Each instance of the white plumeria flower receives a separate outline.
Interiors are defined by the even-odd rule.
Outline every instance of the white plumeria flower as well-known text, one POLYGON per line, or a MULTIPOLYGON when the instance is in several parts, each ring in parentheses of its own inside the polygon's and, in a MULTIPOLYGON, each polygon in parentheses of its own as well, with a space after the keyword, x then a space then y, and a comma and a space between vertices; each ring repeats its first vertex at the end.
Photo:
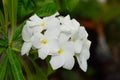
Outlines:
POLYGON ((61 26, 60 26, 62 31, 65 32, 71 32, 69 33, 73 34, 77 31, 80 26, 80 24, 74 19, 71 20, 69 15, 65 16, 67 17, 61 18, 60 19, 61 26))
POLYGON ((32 43, 30 42, 24 42, 22 47, 21 50, 21 55, 27 54, 27 56, 32 46, 32 43))
POLYGON ((87 39, 88 35, 87 31, 86 31, 84 26, 80 26, 79 29, 79 33, 78 31, 79 37, 79 39, 85 41, 83 40, 87 39))
POLYGON ((80 24, 74 19, 71 20, 69 15, 68 14, 65 18, 61 17, 60 16, 60 20, 61 26, 60 24, 60 29, 62 33, 60 34, 60 38, 63 38, 63 35, 66 39, 67 41, 71 36, 75 34, 80 26, 80 24))
POLYGON ((79 65, 82 70, 85 71, 87 70, 87 60, 89 59, 90 55, 89 49, 90 47, 91 42, 87 39, 88 35, 84 27, 80 26, 79 22, 78 22, 74 19, 70 19, 70 16, 68 15, 65 17, 61 16, 57 17, 55 16, 59 15, 59 13, 55 13, 54 15, 42 18, 39 18, 36 14, 29 18, 29 20, 25 23, 27 24, 23 27, 22 36, 24 43, 21 49, 21 53, 22 55, 27 54, 27 56, 30 50, 32 46, 33 47, 38 50, 38 55, 41 59, 45 59, 49 54, 51 57, 50 63, 52 67, 54 70, 59 68, 62 67, 69 70, 73 68, 75 62, 74 57, 74 55, 77 59, 79 65))
POLYGON ((56 55, 52 55, 51 58, 50 63, 53 69, 55 70, 61 67, 62 67, 69 70, 73 68, 74 64, 75 60, 74 62, 74 56, 73 58, 74 52, 74 48, 73 48, 71 43, 69 42, 60 42, 60 45, 59 43, 60 47, 58 51, 57 51, 56 55))
POLYGON ((27 20, 27 25, 31 26, 29 27, 32 28, 33 33, 40 32, 44 31, 43 30, 49 29, 53 28, 52 29, 56 27, 57 25, 58 27, 59 21, 55 16, 59 14, 57 13, 53 15, 48 17, 44 17, 43 19, 38 17, 35 13, 31 18, 30 16, 30 20, 28 22, 27 20))
POLYGON ((22 33, 22 37, 25 42, 24 43, 21 49, 21 55, 27 54, 27 56, 32 46, 31 40, 32 34, 32 32, 30 32, 29 28, 26 24, 23 28, 22 33))
MULTIPOLYGON (((49 34, 44 34, 44 35, 40 33, 36 33, 32 38, 31 41, 32 39, 32 43, 34 47, 38 49, 38 54, 41 59, 44 59, 48 56, 46 55, 51 55, 49 54, 53 53, 57 52, 59 48, 58 45, 58 40, 53 38, 54 37, 50 37, 49 34)), ((56 38, 56 37, 55 36, 55 38, 56 38)))
POLYGON ((87 60, 89 59, 90 55, 89 49, 90 47, 91 42, 88 40, 86 40, 82 47, 82 49, 80 53, 81 54, 76 54, 76 57, 79 65, 81 69, 85 72, 86 72, 87 68, 87 60))
POLYGON ((88 37, 88 33, 86 32, 85 28, 81 26, 81 28, 80 26, 77 32, 76 30, 76 32, 73 36, 72 35, 70 40, 74 45, 75 49, 75 53, 80 53, 82 48, 83 44, 87 38, 88 37))
POLYGON ((84 71, 88 70, 87 69, 87 60, 89 57, 90 53, 89 52, 89 48, 91 43, 88 39, 87 41, 88 34, 85 29, 85 28, 81 26, 81 28, 80 26, 78 32, 75 32, 77 33, 72 36, 70 41, 74 44, 75 50, 75 55, 77 58, 80 68, 84 71))
POLYGON ((47 32, 46 35, 48 32, 49 35, 54 37, 56 37, 52 35, 55 34, 52 32, 58 33, 55 35, 58 35, 60 31, 58 30, 60 29, 56 29, 59 27, 55 27, 59 25, 59 21, 56 17, 55 19, 55 16, 60 14, 57 13, 53 15, 52 16, 46 17, 43 19, 39 18, 36 14, 31 17, 30 16, 30 21, 27 21, 25 27, 23 28, 22 35, 24 41, 25 41, 21 49, 21 53, 22 55, 27 54, 28 54, 32 46, 31 39, 32 36, 38 32, 38 33, 45 29, 46 29, 46 24, 42 23, 43 21, 47 21, 46 22, 49 27, 49 29, 52 29, 45 32, 47 32), (51 31, 54 27, 55 30, 50 33, 49 31, 51 31), (39 26, 36 25, 40 24, 39 25, 39 26), (57 24, 54 24, 55 23, 57 24))

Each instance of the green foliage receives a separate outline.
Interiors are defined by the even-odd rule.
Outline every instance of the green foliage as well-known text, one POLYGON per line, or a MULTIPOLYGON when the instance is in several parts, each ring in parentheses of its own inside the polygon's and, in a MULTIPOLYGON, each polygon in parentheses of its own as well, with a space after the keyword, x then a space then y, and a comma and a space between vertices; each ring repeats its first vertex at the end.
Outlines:
POLYGON ((35 7, 33 3, 31 1, 27 0, 19 0, 18 5, 18 12, 17 10, 18 14, 18 20, 21 19, 22 19, 27 15, 32 13, 32 12, 35 8, 33 7, 35 7))
MULTIPOLYGON (((25 21, 27 19, 32 15, 36 13, 39 14, 40 17, 49 16, 53 14, 57 11, 56 5, 53 0, 2 0, 2 5, 4 5, 0 7, 0 60, 2 60, 0 64, 0 80, 26 80, 24 79, 33 80, 47 80, 47 77, 53 72, 49 64, 47 70, 47 66, 46 69, 45 69, 39 66, 38 65, 35 61, 38 57, 36 58, 30 58, 30 56, 26 56, 26 59, 22 58, 24 57, 19 56, 22 44, 23 44, 22 36, 21 35, 23 27, 24 27, 25 21), (33 71, 29 65, 32 65, 35 72, 33 71), (30 63, 30 64, 25 60, 28 59, 30 63), (19 21, 21 22, 18 22, 19 21)), ((31 55, 32 54, 36 53, 36 51, 31 51, 31 55)))
POLYGON ((4 24, 4 17, 2 11, 0 9, 0 23, 2 27, 4 24))
POLYGON ((120 6, 118 5, 114 6, 110 6, 104 9, 102 19, 104 22, 108 22, 109 20, 109 22, 115 18, 117 18, 120 14, 120 6))
POLYGON ((79 3, 79 0, 55 0, 56 4, 57 3, 60 10, 60 11, 64 12, 68 11, 66 12, 70 12, 74 11, 74 10, 79 3))
POLYGON ((0 57, 8 45, 8 41, 4 39, 0 38, 0 57))
POLYGON ((72 71, 62 71, 62 75, 65 80, 85 80, 83 79, 82 79, 78 72, 72 71))
POLYGON ((0 58, 5 49, 3 46, 0 46, 0 58))
POLYGON ((24 61, 22 57, 17 56, 17 57, 19 60, 26 73, 27 77, 28 80, 38 80, 35 78, 37 78, 34 73, 33 75, 33 72, 31 72, 30 68, 27 62, 24 61))
POLYGON ((8 44, 7 40, 0 38, 0 45, 6 47, 8 44))
POLYGON ((13 41, 19 40, 21 37, 22 30, 24 26, 25 23, 24 22, 19 26, 18 26, 13 37, 13 41))
POLYGON ((5 23, 4 16, 2 11, 0 9, 0 33, 4 35, 6 34, 5 30, 4 29, 5 25, 4 27, 5 23))
POLYGON ((7 55, 9 59, 10 64, 12 72, 14 76, 15 80, 24 80, 23 74, 21 68, 20 64, 17 57, 16 56, 16 55, 12 49, 10 48, 8 48, 7 51, 7 55))
POLYGON ((8 58, 6 55, 5 57, 1 64, 0 65, 0 80, 4 80, 5 78, 6 70, 7 70, 8 58))
MULTIPOLYGON (((35 76, 37 76, 38 80, 40 79, 41 80, 47 80, 47 76, 43 69, 38 66, 33 59, 32 59, 28 57, 28 58, 32 63, 36 71, 35 76)), ((37 79, 36 78, 36 80, 37 80, 37 79)))
POLYGON ((54 3, 49 3, 45 5, 40 9, 40 10, 36 12, 37 15, 41 17, 48 16, 49 16, 55 13, 57 9, 56 8, 56 4, 54 3))
MULTIPOLYGON (((54 4, 54 1, 53 0, 19 0, 19 2, 18 2, 18 20, 22 20, 27 18, 30 17, 32 15, 37 12, 39 13, 40 10, 41 10, 41 8, 42 8, 48 5, 49 6, 49 4, 51 4, 51 6, 50 7, 52 7, 51 9, 53 9, 53 7, 56 8, 56 7, 54 7, 55 4, 54 4), (54 4, 54 5, 53 5, 54 4)), ((46 15, 43 15, 43 14, 45 14, 45 12, 44 13, 40 13, 42 17, 46 15), (43 16, 42 16, 43 15, 43 16)), ((53 12, 55 11, 53 10, 53 12)), ((49 15, 51 15, 50 13, 49 15)), ((43 9, 42 10, 43 10, 43 9)), ((56 10, 56 9, 55 9, 56 10)), ((49 12, 48 12, 49 13, 49 12)), ((46 16, 47 16, 47 15, 46 16)))
POLYGON ((95 21, 98 21, 100 19, 101 15, 100 16, 101 11, 100 6, 96 1, 97 0, 93 0, 83 1, 82 0, 80 1, 79 10, 79 14, 82 18, 91 19, 95 21))

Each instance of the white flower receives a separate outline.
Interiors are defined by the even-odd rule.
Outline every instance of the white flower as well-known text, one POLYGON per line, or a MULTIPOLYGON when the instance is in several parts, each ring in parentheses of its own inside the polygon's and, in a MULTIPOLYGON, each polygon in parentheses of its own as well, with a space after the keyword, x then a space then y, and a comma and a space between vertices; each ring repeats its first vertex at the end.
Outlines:
POLYGON ((32 46, 32 43, 30 42, 24 42, 24 43, 21 49, 21 55, 27 54, 27 56, 32 46))
POLYGON ((65 16, 67 17, 59 17, 60 19, 60 23, 61 23, 60 27, 61 33, 60 34, 60 38, 63 38, 63 36, 65 40, 68 40, 71 36, 75 34, 80 26, 80 24, 74 19, 71 20, 69 15, 65 16))
POLYGON ((69 70, 73 68, 74 64, 74 59, 73 54, 74 56, 74 50, 71 43, 69 42, 61 42, 59 43, 60 47, 58 51, 57 51, 56 55, 52 55, 51 58, 50 63, 52 67, 54 70, 59 68, 62 67, 66 69, 70 69, 69 70))
POLYGON ((81 51, 81 47, 82 49, 83 44, 87 38, 88 36, 88 35, 84 27, 80 26, 82 27, 79 27, 78 31, 76 31, 76 32, 73 36, 72 35, 70 40, 74 45, 75 49, 75 53, 80 53, 81 51))
POLYGON ((54 16, 59 15, 57 13, 53 15, 48 17, 44 17, 43 19, 38 17, 35 13, 31 18, 30 16, 30 18, 29 22, 28 20, 26 24, 32 29, 33 33, 33 34, 38 32, 39 33, 43 31, 44 30, 48 29, 52 29, 58 26, 59 24, 59 20, 54 16))
POLYGON ((30 31, 28 26, 26 24, 23 28, 22 33, 22 37, 25 42, 24 43, 21 49, 21 55, 27 54, 27 56, 32 46, 31 40, 32 34, 30 31))
POLYGON ((60 26, 62 31, 65 32, 67 32, 73 34, 77 31, 80 26, 80 24, 74 19, 71 20, 69 15, 65 16, 67 17, 61 18, 60 19, 61 26, 60 26))
POLYGON ((75 55, 78 61, 80 68, 84 71, 88 70, 87 69, 87 60, 89 57, 90 56, 89 49, 91 43, 88 39, 87 41, 88 34, 85 29, 85 28, 81 26, 82 27, 79 27, 78 31, 72 36, 70 40, 73 44, 75 48, 75 55))
POLYGON ((88 40, 86 40, 83 45, 81 50, 80 54, 78 54, 76 53, 77 60, 79 65, 82 70, 86 72, 87 68, 87 60, 89 59, 90 55, 89 49, 90 47, 91 42, 88 40))
POLYGON ((70 16, 68 15, 64 17, 62 16, 57 17, 58 13, 54 13, 56 14, 47 17, 41 18, 39 18, 36 14, 29 18, 29 20, 25 23, 27 24, 23 27, 22 36, 24 43, 21 49, 21 53, 22 55, 27 54, 27 56, 30 50, 32 46, 33 47, 38 51, 38 55, 41 59, 45 59, 49 54, 51 56, 50 63, 50 64, 54 70, 59 68, 62 67, 69 70, 73 68, 75 62, 74 57, 74 56, 76 57, 80 68, 84 71, 88 70, 87 69, 87 60, 89 59, 90 55, 89 49, 90 47, 91 42, 87 39, 88 35, 84 27, 80 26, 79 22, 78 22, 74 19, 70 19, 70 16))
POLYGON ((22 37, 24 41, 30 41, 31 36, 32 38, 32 33, 29 27, 30 26, 25 25, 23 28, 22 33, 22 37))
POLYGON ((55 38, 49 36, 49 34, 44 34, 44 35, 40 33, 38 33, 34 35, 31 40, 32 40, 32 43, 34 47, 38 49, 38 54, 41 59, 44 59, 48 56, 46 55, 51 55, 49 54, 54 53, 58 51, 59 47, 58 48, 58 43, 57 39, 53 39, 55 38))

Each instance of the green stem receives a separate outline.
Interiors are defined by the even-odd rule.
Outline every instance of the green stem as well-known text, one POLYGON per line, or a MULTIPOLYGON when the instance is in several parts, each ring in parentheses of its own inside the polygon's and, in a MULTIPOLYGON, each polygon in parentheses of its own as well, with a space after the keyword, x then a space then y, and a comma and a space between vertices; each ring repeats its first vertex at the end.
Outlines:
MULTIPOLYGON (((12 50, 16 52, 19 52, 20 54, 21 50, 14 47, 12 47, 12 50)), ((33 53, 34 54, 38 52, 35 50, 33 50, 29 53, 33 53)))
POLYGON ((13 51, 18 52, 20 53, 21 51, 20 50, 16 48, 12 48, 13 51))
POLYGON ((10 37, 9 44, 11 47, 13 37, 14 35, 15 30, 15 26, 13 25, 12 24, 11 36, 10 37))
MULTIPOLYGON (((10 46, 12 44, 12 40, 14 35, 15 29, 15 23, 14 25, 15 20, 13 19, 12 20, 12 24, 11 25, 12 27, 11 34, 9 42, 10 46)), ((14 18, 13 14, 12 17, 12 18, 14 18)))
POLYGON ((5 35, 4 35, 6 39, 8 36, 8 14, 7 5, 5 1, 3 0, 2 0, 3 4, 4 11, 5 19, 5 26, 4 24, 5 28, 5 35))
POLYGON ((11 47, 13 38, 16 28, 17 18, 17 8, 18 0, 12 0, 8 2, 12 5, 10 5, 11 9, 12 10, 9 10, 10 17, 11 27, 11 35, 9 39, 9 44, 11 47))

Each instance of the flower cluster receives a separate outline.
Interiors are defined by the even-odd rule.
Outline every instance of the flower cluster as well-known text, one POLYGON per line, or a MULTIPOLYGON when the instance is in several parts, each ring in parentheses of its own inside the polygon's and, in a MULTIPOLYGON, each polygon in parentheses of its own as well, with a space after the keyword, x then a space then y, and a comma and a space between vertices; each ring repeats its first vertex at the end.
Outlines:
POLYGON ((24 42, 24 43, 22 47, 21 52, 22 55, 27 54, 27 56, 31 48, 35 49, 38 51, 38 55, 41 59, 45 59, 49 54, 51 56, 50 63, 52 67, 54 70, 59 68, 62 67, 66 69, 72 69, 75 63, 75 59, 73 58, 77 58, 78 63, 80 67, 83 71, 86 71, 87 69, 87 61, 90 55, 89 50, 91 42, 87 39, 88 35, 84 27, 82 26, 80 26, 79 22, 78 22, 74 19, 70 19, 70 16, 68 15, 64 17, 63 16, 59 16, 59 13, 57 13, 53 15, 48 17, 41 18, 39 17, 35 14, 31 17, 29 19, 26 23, 24 27, 23 26, 22 35, 24 42))

